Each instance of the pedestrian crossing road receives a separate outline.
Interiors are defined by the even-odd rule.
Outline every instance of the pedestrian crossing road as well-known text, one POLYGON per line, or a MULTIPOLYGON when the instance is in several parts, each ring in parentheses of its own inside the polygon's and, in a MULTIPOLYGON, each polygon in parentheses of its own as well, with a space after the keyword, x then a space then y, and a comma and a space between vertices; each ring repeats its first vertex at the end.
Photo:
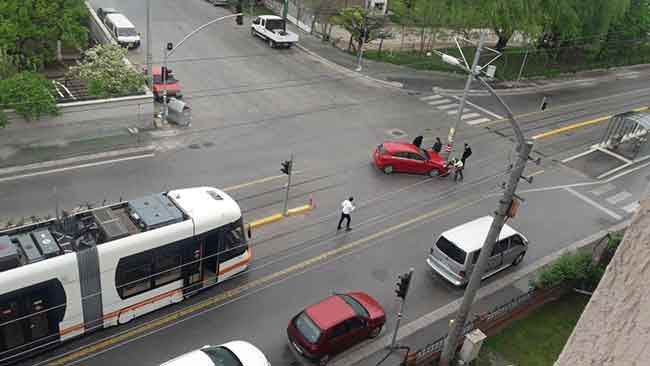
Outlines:
MULTIPOLYGON (((462 121, 469 125, 474 126, 496 120, 503 119, 503 117, 486 109, 468 101, 466 101, 461 118, 462 121)), ((458 97, 435 94, 433 95, 424 96, 419 98, 422 102, 426 103, 433 108, 439 111, 444 112, 451 116, 457 116, 460 100, 458 97)))

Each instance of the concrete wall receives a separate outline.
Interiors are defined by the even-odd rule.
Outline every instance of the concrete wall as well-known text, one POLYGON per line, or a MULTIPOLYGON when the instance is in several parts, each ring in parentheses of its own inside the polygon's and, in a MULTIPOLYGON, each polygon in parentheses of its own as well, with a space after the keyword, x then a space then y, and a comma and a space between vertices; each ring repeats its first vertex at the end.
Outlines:
POLYGON ((153 127, 153 108, 152 95, 148 93, 143 95, 103 100, 88 101, 60 104, 60 115, 52 117, 47 116, 37 120, 27 122, 13 111, 7 111, 10 124, 0 131, 0 146, 6 147, 11 146, 18 148, 27 145, 47 146, 58 145, 64 145, 70 142, 111 136, 128 134, 128 127, 135 127, 142 129, 153 127))

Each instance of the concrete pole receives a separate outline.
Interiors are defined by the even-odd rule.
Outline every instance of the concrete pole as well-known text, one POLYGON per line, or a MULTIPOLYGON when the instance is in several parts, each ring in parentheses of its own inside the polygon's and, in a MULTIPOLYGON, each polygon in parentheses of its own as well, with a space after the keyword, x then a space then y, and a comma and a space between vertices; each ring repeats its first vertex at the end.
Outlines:
POLYGON ((470 88, 475 75, 483 45, 485 41, 484 34, 481 32, 474 59, 470 68, 468 78, 465 85, 464 92, 459 105, 458 110, 457 117, 453 125, 450 129, 447 138, 447 146, 444 147, 441 155, 446 159, 444 160, 449 161, 453 147, 455 134, 462 119, 462 115, 470 88))
POLYGON ((168 51, 167 46, 165 46, 163 58, 163 69, 161 69, 161 74, 163 86, 163 104, 162 123, 164 126, 167 122, 168 111, 167 100, 167 83, 166 85, 167 79, 167 67, 168 51))
POLYGON ((515 132, 518 144, 517 149, 518 155, 505 190, 497 208, 494 214, 494 218, 476 264, 471 273, 470 279, 465 291, 463 299, 452 327, 445 340, 444 346, 438 366, 449 366, 455 355, 460 339, 463 335, 464 328, 476 294, 480 286, 487 262, 504 224, 511 206, 519 180, 523 175, 533 144, 531 140, 525 140, 523 133, 517 124, 510 109, 505 103, 481 77, 477 75, 477 79, 499 101, 506 111, 510 122, 515 132))
POLYGON ((153 85, 152 81, 153 79, 152 72, 152 57, 151 46, 152 42, 151 21, 151 0, 146 0, 146 59, 147 75, 148 85, 153 89, 153 85))
MULTIPOLYGON (((367 34, 368 29, 367 28, 368 17, 366 16, 364 20, 364 29, 361 41, 359 46, 360 48, 358 54, 357 64, 356 71, 358 72, 362 71, 362 65, 363 51, 367 34)), ((369 0, 365 0, 364 4, 364 8, 368 13, 369 11, 369 0)))

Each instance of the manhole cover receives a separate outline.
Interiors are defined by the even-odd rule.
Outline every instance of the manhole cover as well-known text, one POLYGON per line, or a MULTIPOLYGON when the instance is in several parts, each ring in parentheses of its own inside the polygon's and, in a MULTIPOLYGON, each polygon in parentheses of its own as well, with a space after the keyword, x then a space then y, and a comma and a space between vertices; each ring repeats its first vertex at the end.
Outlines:
POLYGON ((191 149, 199 149, 202 147, 198 144, 190 144, 189 147, 191 149))
POLYGON ((388 131, 388 134, 395 137, 401 137, 406 135, 407 134, 403 131, 398 129, 392 129, 388 131))

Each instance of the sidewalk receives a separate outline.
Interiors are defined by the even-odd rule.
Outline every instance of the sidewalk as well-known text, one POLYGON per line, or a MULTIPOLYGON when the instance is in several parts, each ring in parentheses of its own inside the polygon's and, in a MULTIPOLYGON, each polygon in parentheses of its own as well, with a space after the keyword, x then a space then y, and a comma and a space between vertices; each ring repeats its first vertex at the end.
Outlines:
MULTIPOLYGON (((362 64, 362 74, 377 81, 394 83, 404 89, 423 92, 429 92, 433 91, 446 94, 462 94, 466 79, 466 74, 450 74, 441 72, 417 70, 403 66, 363 59, 362 64)), ((595 70, 566 75, 550 79, 540 79, 516 81, 495 82, 490 85, 502 95, 522 94, 566 88, 579 84, 617 80, 627 78, 631 74, 650 73, 650 65, 634 65, 606 70, 595 70)), ((324 42, 319 38, 308 33, 289 22, 288 27, 300 36, 299 47, 303 48, 318 56, 350 71, 354 71, 357 66, 357 57, 344 51, 334 47, 328 42, 324 42)), ((469 94, 478 95, 487 95, 487 92, 481 89, 472 89, 469 94)))
MULTIPOLYGON (((588 248, 597 242, 608 233, 621 230, 629 225, 630 221, 628 220, 589 236, 572 244, 565 249, 542 258, 522 268, 510 269, 492 279, 486 280, 477 295, 469 319, 474 315, 487 312, 528 291, 530 280, 534 279, 539 270, 554 261, 566 252, 572 252, 582 248, 588 248)), ((403 322, 397 337, 397 344, 410 347, 411 352, 415 352, 446 335, 448 329, 449 321, 454 318, 462 300, 460 298, 417 319, 409 317, 408 297, 403 322)), ((337 357, 331 362, 329 366, 376 366, 388 353, 386 346, 390 344, 393 335, 384 333, 381 337, 373 341, 365 342, 337 357)), ((396 366, 401 364, 405 355, 404 351, 396 351, 380 364, 387 366, 396 366)), ((395 321, 392 315, 388 321, 395 321)))

